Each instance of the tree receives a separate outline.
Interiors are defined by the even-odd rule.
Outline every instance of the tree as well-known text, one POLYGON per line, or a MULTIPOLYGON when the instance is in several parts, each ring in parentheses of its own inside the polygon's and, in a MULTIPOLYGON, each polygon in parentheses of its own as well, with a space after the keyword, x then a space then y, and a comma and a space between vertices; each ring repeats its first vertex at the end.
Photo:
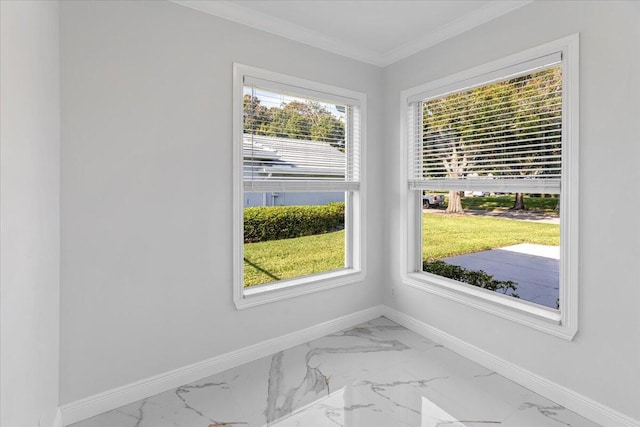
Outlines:
POLYGON ((311 139, 319 141, 327 142, 337 146, 344 146, 344 124, 331 115, 323 115, 316 118, 316 119, 311 126, 311 139))
POLYGON ((524 200, 524 193, 515 193, 515 197, 514 206, 510 209, 513 210, 525 210, 526 208, 524 200))
POLYGON ((243 98, 243 109, 244 131, 248 133, 259 134, 263 134, 261 130, 263 125, 271 121, 270 110, 263 106, 258 98, 249 94, 245 94, 243 98))
POLYGON ((308 140, 327 143, 344 150, 345 129, 344 122, 327 110, 326 106, 318 102, 307 100, 303 101, 294 100, 287 103, 283 103, 279 106, 268 108, 262 106, 259 97, 244 94, 244 130, 248 132, 260 135, 284 138, 308 140))
MULTIPOLYGON (((457 110, 459 102, 465 102, 464 98, 466 94, 455 94, 448 97, 438 99, 424 104, 423 110, 424 142, 434 156, 440 160, 441 165, 430 164, 425 173, 427 175, 440 176, 444 175, 449 178, 456 179, 461 178, 466 175, 469 164, 463 131, 459 126, 453 113, 457 110)), ((459 191, 450 190, 446 213, 454 214, 460 214, 464 212, 459 191)))
MULTIPOLYGON (((448 154, 440 155, 442 162, 447 173, 448 177, 456 179, 463 177, 465 175, 468 164, 468 158, 465 149, 464 144, 460 138, 451 137, 448 144, 449 150, 448 154)), ((451 190, 449 192, 449 201, 445 212, 451 214, 460 214, 464 212, 461 201, 461 191, 451 190)))

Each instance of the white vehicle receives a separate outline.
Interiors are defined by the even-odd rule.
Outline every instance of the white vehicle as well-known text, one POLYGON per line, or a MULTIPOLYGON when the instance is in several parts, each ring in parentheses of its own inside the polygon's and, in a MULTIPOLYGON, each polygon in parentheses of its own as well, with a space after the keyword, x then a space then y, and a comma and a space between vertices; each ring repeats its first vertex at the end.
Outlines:
POLYGON ((485 197, 490 195, 490 193, 485 191, 465 191, 465 197, 485 197))
POLYGON ((431 207, 440 207, 444 205, 444 200, 445 196, 442 194, 427 194, 423 195, 423 208, 427 209, 431 207))

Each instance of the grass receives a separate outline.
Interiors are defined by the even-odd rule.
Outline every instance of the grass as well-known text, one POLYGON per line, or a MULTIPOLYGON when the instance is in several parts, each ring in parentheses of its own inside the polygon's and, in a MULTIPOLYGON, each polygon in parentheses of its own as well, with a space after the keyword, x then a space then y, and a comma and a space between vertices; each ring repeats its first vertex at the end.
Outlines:
POLYGON ((311 236, 244 244, 244 286, 251 286, 264 283, 343 268, 345 260, 344 247, 345 236, 344 230, 311 236))
MULTIPOLYGON (((534 243, 548 245, 559 245, 559 225, 530 222, 488 217, 464 216, 453 216, 424 213, 423 218, 423 260, 430 260, 521 243, 534 243)), ((244 244, 244 281, 246 287, 264 283, 343 268, 344 264, 344 230, 319 235, 255 243, 244 244)))
POLYGON ((423 218, 423 260, 432 260, 450 256, 476 252, 484 250, 522 243, 529 243, 559 246, 559 225, 514 220, 499 218, 458 215, 454 216, 424 213, 423 218))
MULTIPOLYGON (((462 200, 463 209, 480 210, 491 211, 511 208, 514 204, 515 196, 512 194, 509 195, 480 197, 464 197, 462 200)), ((557 213, 558 197, 536 197, 524 196, 525 207, 529 210, 541 211, 549 213, 557 213)))

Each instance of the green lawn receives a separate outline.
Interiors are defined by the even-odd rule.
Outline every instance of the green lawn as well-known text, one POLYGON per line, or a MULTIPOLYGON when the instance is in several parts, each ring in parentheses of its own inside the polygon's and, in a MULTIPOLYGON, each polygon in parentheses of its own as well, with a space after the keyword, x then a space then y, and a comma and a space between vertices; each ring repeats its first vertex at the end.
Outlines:
POLYGON ((489 217, 463 216, 454 216, 424 213, 423 218, 423 260, 430 260, 437 259, 449 256, 476 252, 521 243, 531 243, 549 245, 559 245, 559 224, 548 224, 489 217))
MULTIPOLYGON (((423 235, 424 259, 434 259, 521 243, 535 243, 549 245, 559 245, 559 226, 555 225, 487 217, 463 216, 453 216, 424 213, 423 218, 423 235)), ((250 286, 305 275, 339 269, 344 266, 344 230, 320 235, 296 238, 244 244, 244 286, 250 286)))
POLYGON ((339 269, 344 267, 345 258, 344 249, 345 234, 343 230, 335 232, 289 239, 276 240, 254 243, 248 243, 244 245, 244 286, 250 286, 305 275, 339 269))
MULTIPOLYGON (((462 200, 463 209, 482 210, 486 210, 490 211, 503 208, 507 209, 512 207, 514 205, 515 197, 512 193, 510 195, 478 197, 464 197, 462 200)), ((524 196, 525 206, 528 210, 535 210, 548 212, 550 213, 557 212, 556 208, 558 204, 558 197, 536 197, 524 196)))

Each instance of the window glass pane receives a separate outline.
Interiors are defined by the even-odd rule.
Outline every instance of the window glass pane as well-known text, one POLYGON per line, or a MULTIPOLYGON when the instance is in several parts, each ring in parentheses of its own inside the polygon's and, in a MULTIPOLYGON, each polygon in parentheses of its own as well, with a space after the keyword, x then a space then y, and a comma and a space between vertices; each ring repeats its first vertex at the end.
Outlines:
POLYGON ((423 131, 424 153, 420 160, 422 178, 459 179, 470 179, 488 177, 504 179, 559 179, 561 172, 562 97, 562 70, 560 66, 447 96, 423 103, 423 131))
POLYGON ((243 157, 244 181, 344 181, 349 175, 347 154, 346 127, 348 107, 252 86, 245 86, 243 92, 243 157))
POLYGON ((345 192, 297 192, 285 193, 265 192, 265 193, 244 193, 244 286, 253 286, 293 278, 337 270, 345 268, 345 192))
POLYGON ((512 193, 492 193, 484 191, 458 193, 463 213, 449 214, 445 210, 455 195, 448 192, 425 191, 423 195, 422 236, 423 270, 435 274, 512 296, 554 309, 558 308, 559 289, 560 241, 559 200, 558 195, 525 194, 518 196, 512 193))
POLYGON ((320 100, 297 96, 292 94, 247 85, 243 89, 243 103, 244 129, 246 133, 283 138, 320 141, 344 147, 345 133, 346 105, 337 105, 320 100))

